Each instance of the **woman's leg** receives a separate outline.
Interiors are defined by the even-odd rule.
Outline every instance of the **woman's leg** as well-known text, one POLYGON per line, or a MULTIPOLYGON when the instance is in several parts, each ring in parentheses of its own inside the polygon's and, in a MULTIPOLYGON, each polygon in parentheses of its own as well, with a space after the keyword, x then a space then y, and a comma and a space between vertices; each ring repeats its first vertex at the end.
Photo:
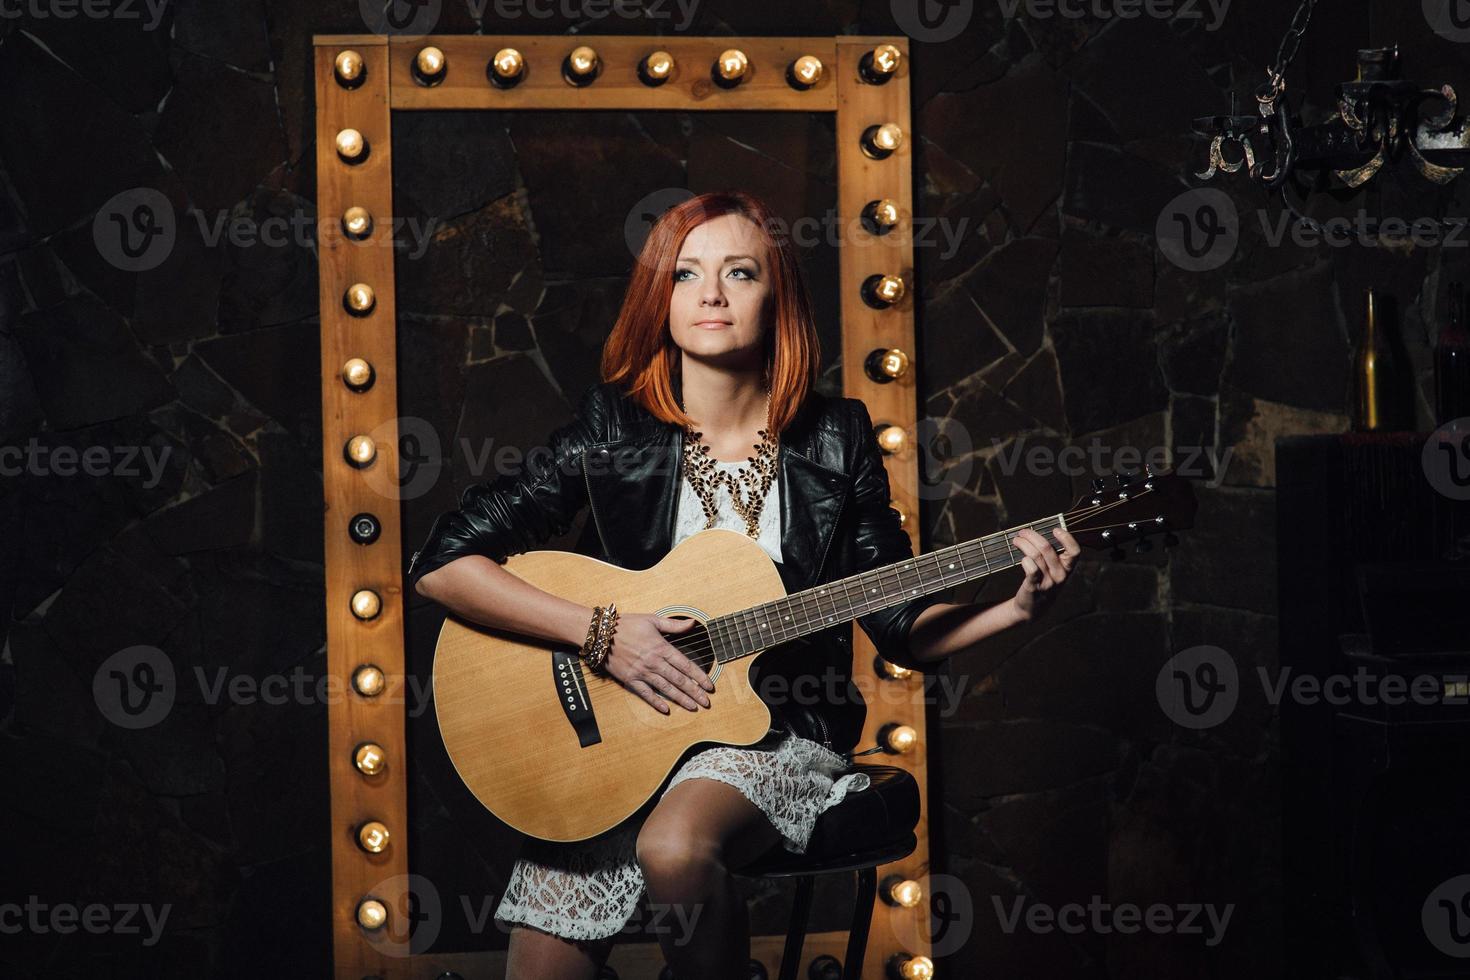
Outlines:
POLYGON ((610 953, 615 936, 595 941, 569 940, 516 923, 510 932, 505 980, 594 980, 610 953))
POLYGON ((729 871, 743 866, 782 841, 779 833, 763 812, 734 787, 714 779, 701 777, 684 780, 666 791, 642 825, 636 843, 637 858, 644 875, 650 903, 670 909, 662 918, 658 939, 676 980, 747 980, 750 942, 747 906, 729 871))

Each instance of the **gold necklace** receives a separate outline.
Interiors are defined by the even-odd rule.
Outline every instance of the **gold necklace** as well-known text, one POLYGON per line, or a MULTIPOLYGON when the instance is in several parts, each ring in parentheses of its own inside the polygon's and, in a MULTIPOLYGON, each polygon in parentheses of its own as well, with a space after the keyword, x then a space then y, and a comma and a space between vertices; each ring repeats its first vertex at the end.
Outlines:
POLYGON ((755 446, 756 454, 746 458, 750 466, 742 466, 732 475, 715 467, 716 460, 709 457, 709 447, 698 440, 702 434, 686 425, 683 459, 686 478, 700 499, 706 519, 705 529, 713 528, 717 518, 716 494, 720 485, 729 487, 732 509, 745 520, 747 536, 755 538, 759 537, 759 521, 767 493, 776 473, 777 442, 769 429, 769 389, 767 395, 767 426, 758 431, 762 440, 755 446))

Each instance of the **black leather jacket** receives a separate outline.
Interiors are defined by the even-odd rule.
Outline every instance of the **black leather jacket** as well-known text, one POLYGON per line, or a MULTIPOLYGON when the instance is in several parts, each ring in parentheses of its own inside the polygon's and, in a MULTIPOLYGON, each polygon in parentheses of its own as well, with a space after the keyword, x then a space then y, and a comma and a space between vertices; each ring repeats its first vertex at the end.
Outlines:
MULTIPOLYGON (((624 395, 618 384, 600 382, 587 388, 571 421, 551 433, 545 451, 527 453, 525 471, 467 487, 460 497, 460 509, 440 515, 408 566, 407 588, 413 590, 422 576, 463 555, 482 554, 502 564, 511 555, 534 549, 568 530, 583 507, 592 509, 575 551, 630 569, 650 568, 671 550, 678 492, 691 492, 680 474, 684 435, 681 427, 658 420, 624 395)), ((867 407, 858 399, 828 397, 813 390, 778 442, 781 562, 776 564, 788 594, 912 556, 911 545, 891 504, 888 479, 867 407)), ((777 724, 844 754, 858 744, 867 708, 852 678, 851 626, 840 624, 761 654, 750 673, 756 691, 798 692, 797 696, 767 697, 777 724), (786 686, 761 687, 761 678, 773 670, 785 677, 786 686)), ((931 593, 864 616, 857 620, 883 658, 914 670, 935 669, 937 665, 914 663, 907 650, 908 632, 920 611, 943 597, 931 593)))

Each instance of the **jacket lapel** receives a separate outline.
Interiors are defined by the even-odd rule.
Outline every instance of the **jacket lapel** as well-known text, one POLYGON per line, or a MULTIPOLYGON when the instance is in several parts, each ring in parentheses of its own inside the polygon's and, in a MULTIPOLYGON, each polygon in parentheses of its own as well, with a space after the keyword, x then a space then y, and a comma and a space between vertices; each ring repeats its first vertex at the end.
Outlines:
MULTIPOLYGON (((626 421, 622 436, 589 448, 586 461, 589 504, 611 562, 633 570, 651 567, 671 549, 679 494, 694 492, 681 479, 680 464, 685 436, 681 428, 649 417, 626 421)), ((782 563, 778 567, 788 593, 816 585, 845 499, 848 480, 843 472, 814 461, 810 425, 793 423, 778 447, 778 498, 780 509, 782 563)))

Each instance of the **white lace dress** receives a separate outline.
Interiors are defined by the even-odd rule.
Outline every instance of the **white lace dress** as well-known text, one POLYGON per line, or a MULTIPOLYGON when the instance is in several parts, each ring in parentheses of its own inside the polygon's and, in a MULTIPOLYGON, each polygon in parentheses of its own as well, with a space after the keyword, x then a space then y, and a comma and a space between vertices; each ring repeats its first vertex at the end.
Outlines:
MULTIPOLYGON (((634 850, 641 822, 634 820, 587 841, 565 844, 527 838, 494 916, 499 921, 522 924, 572 940, 596 940, 617 934, 630 922, 646 887, 634 850)), ((676 770, 663 792, 690 778, 711 778, 734 786, 765 813, 782 837, 782 847, 793 853, 804 853, 818 816, 851 792, 867 788, 870 777, 860 773, 838 774, 849 765, 846 758, 818 743, 783 730, 772 730, 761 742, 745 747, 713 746, 694 753, 676 770)), ((773 481, 762 509, 758 541, 776 562, 780 562, 780 518, 777 481, 773 481)), ((681 484, 673 545, 704 528, 705 519, 698 496, 686 482, 681 484)), ((730 505, 728 490, 720 486, 716 526, 743 532, 744 524, 730 505)), ((732 471, 741 464, 716 462, 717 467, 732 471)))

